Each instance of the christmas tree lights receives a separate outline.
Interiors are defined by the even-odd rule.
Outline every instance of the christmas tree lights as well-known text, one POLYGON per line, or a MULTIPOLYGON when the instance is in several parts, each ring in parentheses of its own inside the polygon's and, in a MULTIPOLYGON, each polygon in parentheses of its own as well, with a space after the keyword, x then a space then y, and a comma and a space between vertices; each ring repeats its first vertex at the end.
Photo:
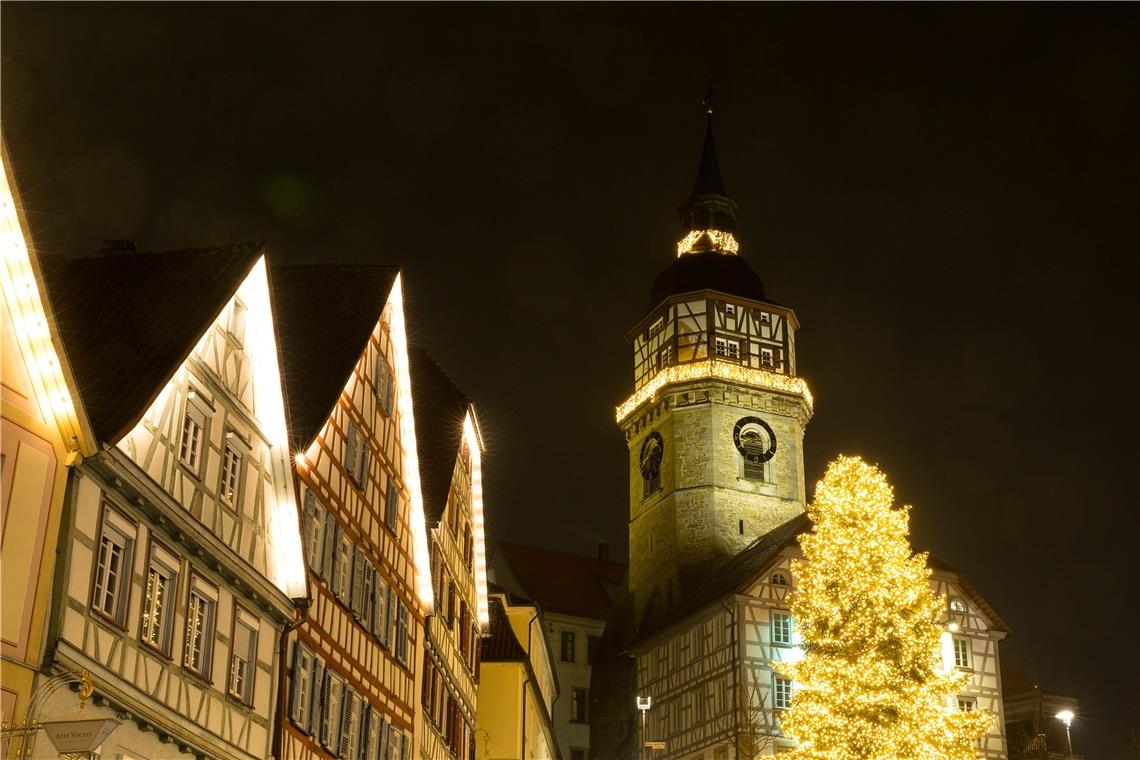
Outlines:
POLYGON ((940 667, 945 601, 931 590, 925 552, 913 555, 908 538, 909 507, 893 508, 893 490, 880 470, 856 457, 840 457, 829 466, 808 511, 815 528, 800 539, 805 561, 792 565, 799 585, 789 604, 803 643, 804 655, 797 663, 775 662, 772 667, 795 682, 791 708, 781 719, 782 733, 798 742, 793 757, 834 760, 937 758, 964 760, 979 756, 977 741, 992 725, 994 716, 985 712, 959 712, 956 697, 969 675, 940 667))

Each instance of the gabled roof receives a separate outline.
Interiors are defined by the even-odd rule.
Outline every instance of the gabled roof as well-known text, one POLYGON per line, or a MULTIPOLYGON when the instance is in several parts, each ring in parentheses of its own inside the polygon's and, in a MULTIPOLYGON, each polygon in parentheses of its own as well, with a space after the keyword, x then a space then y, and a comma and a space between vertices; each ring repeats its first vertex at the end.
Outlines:
POLYGON ((325 424, 363 352, 387 302, 399 269, 391 266, 279 265, 270 268, 270 282, 286 404, 291 450, 302 450, 310 444, 325 424))
POLYGON ((508 564, 513 575, 524 587, 525 592, 540 605, 544 611, 569 614, 600 620, 606 620, 627 570, 627 565, 591 557, 505 542, 498 542, 498 556, 508 564))
POLYGON ((1012 629, 989 603, 984 599, 964 573, 928 553, 928 566, 935 570, 941 570, 955 574, 957 584, 963 591, 989 619, 995 629, 1011 635, 1012 629))
POLYGON ((755 540, 707 577, 702 578, 695 589, 686 589, 686 595, 683 602, 670 610, 658 620, 645 619, 639 627, 637 638, 641 639, 727 595, 745 591, 776 558, 782 550, 797 543, 798 534, 810 530, 811 523, 806 512, 795 517, 755 540))
POLYGON ((420 348, 410 347, 410 358, 414 420, 425 516, 429 529, 439 522, 446 506, 455 465, 464 434, 463 422, 471 406, 470 400, 447 376, 427 352, 420 348))
POLYGON ((482 662, 498 662, 509 661, 530 662, 527 653, 518 640, 512 628, 501 600, 493 596, 489 601, 490 620, 489 625, 489 635, 481 639, 481 650, 480 654, 482 662))
POLYGON ((54 255, 41 255, 40 261, 59 332, 78 387, 80 402, 98 442, 115 443, 134 427, 236 291, 265 250, 262 243, 247 243, 158 253, 122 253, 70 259, 54 255))

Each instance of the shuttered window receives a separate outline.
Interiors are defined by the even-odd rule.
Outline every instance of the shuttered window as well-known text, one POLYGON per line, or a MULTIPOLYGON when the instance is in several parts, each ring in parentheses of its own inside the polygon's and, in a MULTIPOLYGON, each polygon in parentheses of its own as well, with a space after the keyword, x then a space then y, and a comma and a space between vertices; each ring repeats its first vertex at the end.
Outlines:
POLYGON ((292 690, 290 712, 290 719, 306 733, 310 733, 310 711, 313 698, 314 655, 299 642, 295 644, 292 682, 292 690))

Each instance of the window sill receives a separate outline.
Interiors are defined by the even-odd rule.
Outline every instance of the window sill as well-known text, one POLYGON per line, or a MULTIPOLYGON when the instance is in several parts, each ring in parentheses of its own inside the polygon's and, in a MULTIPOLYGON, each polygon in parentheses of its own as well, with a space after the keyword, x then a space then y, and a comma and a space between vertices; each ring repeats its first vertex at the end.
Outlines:
POLYGON ((199 681, 203 685, 210 688, 214 686, 213 682, 208 674, 201 673, 189 666, 183 663, 182 668, 183 673, 190 676, 195 680, 199 681))
POLYGON ((106 614, 95 608, 89 608, 89 613, 96 621, 104 623, 124 633, 128 633, 127 625, 106 614))
POLYGON ((140 639, 140 642, 144 651, 157 656, 168 661, 172 661, 172 651, 164 651, 148 641, 140 639))

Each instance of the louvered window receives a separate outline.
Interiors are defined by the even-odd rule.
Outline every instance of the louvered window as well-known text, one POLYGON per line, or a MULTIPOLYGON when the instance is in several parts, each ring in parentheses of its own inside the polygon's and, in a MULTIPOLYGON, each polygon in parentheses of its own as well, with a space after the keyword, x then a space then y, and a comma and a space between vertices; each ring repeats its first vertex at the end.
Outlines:
POLYGON ((346 446, 345 467, 350 477, 357 487, 363 489, 367 483, 368 457, 369 449, 367 441, 355 421, 349 419, 346 437, 346 446))
POLYGON ((409 625, 409 612, 406 606, 402 602, 398 604, 397 614, 395 651, 397 660, 404 665, 408 665, 409 625))
POLYGON ((344 695, 342 700, 341 733, 338 756, 344 760, 357 760, 359 753, 359 720, 361 705, 361 699, 347 684, 344 688, 344 695))
POLYGON ((335 755, 339 756, 342 717, 342 695, 344 683, 342 678, 330 670, 326 669, 323 690, 323 699, 321 705, 321 731, 320 740, 322 745, 335 755))
POLYGON ((389 478, 387 489, 385 507, 385 524, 394 534, 398 534, 399 520, 399 503, 400 497, 399 490, 393 478, 389 478))

